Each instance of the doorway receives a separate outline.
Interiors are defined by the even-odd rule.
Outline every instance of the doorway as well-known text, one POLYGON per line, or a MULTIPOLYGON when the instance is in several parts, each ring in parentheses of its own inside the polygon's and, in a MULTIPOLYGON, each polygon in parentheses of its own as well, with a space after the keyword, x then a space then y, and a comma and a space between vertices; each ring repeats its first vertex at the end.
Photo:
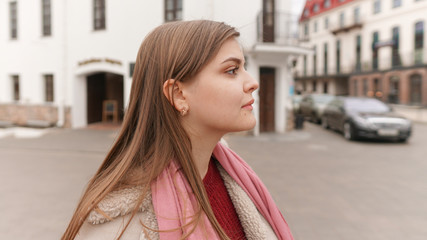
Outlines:
POLYGON ((276 73, 275 68, 262 67, 260 70, 260 86, 259 90, 260 104, 260 132, 275 132, 275 75, 276 73))
POLYGON ((116 103, 115 105, 117 113, 117 118, 119 122, 122 121, 124 113, 123 110, 123 76, 111 73, 103 72, 102 73, 98 73, 87 76, 87 123, 89 124, 103 121, 104 108, 106 101, 112 101, 116 103))

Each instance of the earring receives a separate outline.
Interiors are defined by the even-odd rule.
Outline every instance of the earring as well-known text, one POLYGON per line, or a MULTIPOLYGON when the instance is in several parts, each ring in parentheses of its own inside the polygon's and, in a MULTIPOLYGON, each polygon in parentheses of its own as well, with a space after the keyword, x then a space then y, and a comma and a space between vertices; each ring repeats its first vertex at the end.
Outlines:
POLYGON ((187 109, 185 108, 184 107, 181 111, 181 116, 185 116, 187 112, 187 109))

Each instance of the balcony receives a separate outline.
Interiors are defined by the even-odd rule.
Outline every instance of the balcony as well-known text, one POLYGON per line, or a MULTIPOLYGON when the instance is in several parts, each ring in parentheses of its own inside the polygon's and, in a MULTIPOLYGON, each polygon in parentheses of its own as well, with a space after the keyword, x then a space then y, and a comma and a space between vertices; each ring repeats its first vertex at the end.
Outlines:
POLYGON ((402 53, 396 54, 389 54, 389 56, 383 57, 378 59, 374 59, 362 62, 362 67, 360 72, 367 72, 380 70, 382 71, 386 70, 404 68, 418 66, 423 65, 427 65, 427 53, 426 49, 418 49, 411 52, 402 53))
POLYGON ((331 33, 335 35, 342 34, 340 33, 345 33, 349 32, 353 30, 360 29, 363 27, 364 18, 360 17, 358 18, 354 18, 354 16, 351 18, 345 18, 343 21, 343 23, 339 23, 331 24, 331 33))
POLYGON ((326 69, 326 72, 322 65, 318 65, 318 68, 307 68, 305 72, 302 68, 294 69, 294 78, 308 78, 331 77, 344 76, 353 74, 380 71, 385 71, 389 70, 427 65, 427 49, 423 49, 418 49, 412 52, 405 53, 401 54, 390 54, 390 56, 377 59, 373 59, 368 61, 358 62, 351 62, 347 63, 341 62, 338 70, 336 66, 331 66, 326 69))
POLYGON ((298 16, 289 13, 283 12, 266 13, 260 12, 257 16, 257 43, 272 43, 280 45, 298 45, 298 16))
POLYGON ((257 16, 256 23, 257 21, 256 42, 251 51, 258 53, 270 55, 297 54, 297 55, 306 54, 312 54, 312 50, 308 48, 299 47, 298 30, 298 15, 294 15, 286 12, 278 12, 266 13, 260 12, 257 16))

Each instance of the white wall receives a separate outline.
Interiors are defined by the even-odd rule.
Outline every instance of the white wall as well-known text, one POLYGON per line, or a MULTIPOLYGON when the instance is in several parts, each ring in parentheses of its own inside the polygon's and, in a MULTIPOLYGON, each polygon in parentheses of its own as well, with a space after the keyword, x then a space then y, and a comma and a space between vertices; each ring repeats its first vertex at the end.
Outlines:
MULTIPOLYGON (((52 104, 44 102, 44 93, 43 74, 54 74, 54 105, 59 106, 60 116, 60 125, 63 121, 63 107, 67 106, 72 107, 72 123, 74 128, 86 125, 86 76, 99 71, 105 71, 123 75, 124 79, 124 102, 127 106, 131 84, 131 79, 129 75, 129 64, 135 62, 138 49, 145 36, 153 29, 164 22, 164 1, 132 1, 132 3, 112 0, 106 0, 106 30, 93 31, 92 1, 84 0, 73 0, 51 1, 52 7, 52 36, 42 37, 41 14, 41 1, 32 1, 18 0, 18 40, 9 40, 9 1, 0 1, 0 66, 7 66, 0 68, 0 103, 12 102, 12 89, 10 75, 19 73, 20 79, 22 104, 52 104), (105 59, 107 58, 120 62, 120 65, 103 62, 79 66, 79 62, 94 59, 105 59)), ((259 77, 259 64, 257 59, 251 58, 247 52, 251 50, 257 39, 257 16, 262 10, 262 0, 255 1, 237 0, 232 1, 226 0, 185 0, 183 8, 183 14, 184 20, 200 19, 207 19, 223 21, 237 28, 241 34, 240 41, 248 58, 248 70, 258 81, 259 77)), ((292 8, 292 0, 276 0, 276 10, 280 12, 290 12, 292 8)), ((282 97, 286 98, 288 93, 282 89, 277 92, 278 100, 283 103, 282 97)), ((279 76, 286 86, 286 72, 279 76)), ((258 111, 257 105, 254 112, 258 111)))

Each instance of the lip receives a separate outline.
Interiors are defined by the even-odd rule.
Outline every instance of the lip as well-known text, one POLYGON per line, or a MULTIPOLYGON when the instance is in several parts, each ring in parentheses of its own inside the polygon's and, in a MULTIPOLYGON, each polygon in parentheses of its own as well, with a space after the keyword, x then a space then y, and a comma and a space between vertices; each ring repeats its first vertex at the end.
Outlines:
POLYGON ((250 110, 254 109, 253 108, 252 104, 254 103, 254 99, 250 100, 249 102, 242 106, 242 108, 250 110))

